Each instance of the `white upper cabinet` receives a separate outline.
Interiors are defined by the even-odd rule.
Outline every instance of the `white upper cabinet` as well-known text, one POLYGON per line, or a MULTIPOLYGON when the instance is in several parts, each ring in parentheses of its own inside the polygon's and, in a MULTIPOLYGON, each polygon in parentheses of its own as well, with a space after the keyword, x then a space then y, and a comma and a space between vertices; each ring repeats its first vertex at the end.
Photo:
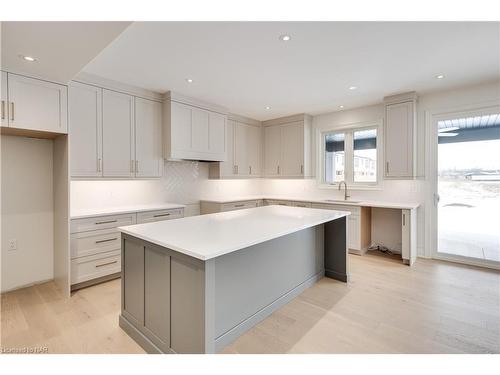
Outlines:
POLYGON ((280 169, 281 155, 281 126, 268 126, 264 128, 264 174, 267 176, 279 176, 281 171, 280 169))
POLYGON ((2 71, 2 100, 4 104, 4 118, 1 125, 19 129, 51 132, 64 134, 67 133, 67 87, 63 85, 9 73, 6 74, 7 79, 5 81, 5 73, 2 71), (5 94, 3 86, 6 82, 7 91, 5 94), (4 123, 7 118, 8 124, 4 123))
POLYGON ((1 126, 3 126, 7 127, 8 125, 8 120, 9 116, 8 111, 9 105, 8 101, 7 86, 7 73, 2 71, 1 72, 0 82, 1 96, 1 105, 0 109, 1 113, 1 126))
POLYGON ((249 171, 250 176, 257 177, 261 175, 261 156, 262 150, 261 146, 262 140, 262 136, 261 127, 257 126, 249 125, 247 128, 248 139, 247 143, 249 171))
POLYGON ((227 121, 227 161, 216 163, 211 163, 209 169, 209 177, 218 179, 223 178, 253 178, 261 176, 261 144, 262 140, 261 125, 258 121, 235 115, 231 115, 231 119, 227 121))
POLYGON ((102 176, 102 89, 98 87, 72 82, 69 87, 69 121, 70 139, 70 159, 71 175, 75 177, 97 177, 102 176))
POLYGON ((136 162, 135 169, 135 173, 136 177, 160 177, 162 169, 162 150, 161 146, 162 108, 161 103, 154 101, 135 97, 135 158, 136 162))
POLYGON ((235 126, 234 135, 234 156, 235 174, 241 176, 250 176, 249 151, 249 130, 250 126, 242 123, 236 122, 235 126))
POLYGON ((281 126, 282 163, 281 161, 282 167, 279 173, 289 177, 298 177, 303 176, 304 172, 304 125, 302 121, 281 126))
POLYGON ((386 178, 413 178, 415 171, 415 146, 416 106, 416 97, 413 93, 386 98, 385 125, 385 129, 384 133, 385 137, 385 165, 384 172, 386 178))
POLYGON ((103 96, 103 177, 130 177, 134 176, 135 170, 134 140, 134 97, 130 95, 104 89, 103 96))
POLYGON ((70 146, 71 176, 79 178, 91 177, 126 178, 156 178, 162 175, 163 160, 161 143, 162 119, 162 107, 161 102, 138 97, 77 82, 71 82, 69 89, 70 146))
POLYGON ((310 177, 312 174, 311 161, 311 120, 309 116, 305 115, 297 115, 264 122, 264 175, 276 177, 292 177, 297 178, 310 177))
POLYGON ((164 149, 164 157, 168 159, 178 159, 212 161, 225 161, 227 158, 227 141, 226 137, 227 129, 227 115, 222 110, 213 108, 203 104, 197 103, 191 99, 185 98, 173 93, 169 93, 163 104, 163 127, 164 149))

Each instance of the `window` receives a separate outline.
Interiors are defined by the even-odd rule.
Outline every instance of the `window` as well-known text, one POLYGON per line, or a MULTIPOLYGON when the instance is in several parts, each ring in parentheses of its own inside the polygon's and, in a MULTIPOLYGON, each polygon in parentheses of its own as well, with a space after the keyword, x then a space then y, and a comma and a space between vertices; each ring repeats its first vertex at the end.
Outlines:
POLYGON ((336 184, 341 181, 345 181, 349 184, 360 185, 376 185, 378 181, 378 144, 377 139, 378 125, 367 127, 351 127, 338 131, 328 131, 322 133, 322 144, 323 172, 321 177, 322 183, 329 184, 336 184))
POLYGON ((344 157, 345 133, 334 133, 332 134, 328 134, 325 138, 327 146, 325 150, 325 179, 331 183, 338 182, 344 180, 344 157))
POLYGON ((353 131, 353 153, 355 161, 354 168, 354 182, 377 182, 376 173, 377 147, 377 129, 369 129, 366 130, 353 131), (356 161, 358 160, 362 162, 358 165, 356 161))

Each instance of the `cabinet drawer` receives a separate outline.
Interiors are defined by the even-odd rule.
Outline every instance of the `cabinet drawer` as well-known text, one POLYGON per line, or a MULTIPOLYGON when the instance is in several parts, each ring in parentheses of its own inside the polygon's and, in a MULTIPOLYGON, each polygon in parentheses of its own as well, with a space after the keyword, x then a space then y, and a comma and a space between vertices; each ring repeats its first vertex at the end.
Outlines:
POLYGON ((107 216, 93 217, 81 219, 77 219, 71 220, 71 233, 83 232, 88 231, 104 229, 113 228, 134 224, 135 224, 136 220, 136 216, 135 212, 130 214, 112 215, 107 216))
POLYGON ((137 213, 137 222, 138 224, 158 221, 175 219, 178 218, 182 218, 184 215, 184 211, 181 207, 180 209, 173 209, 153 211, 143 212, 137 213))
POLYGON ((353 215, 360 215, 360 210, 362 209, 358 206, 344 205, 331 204, 317 203, 313 203, 311 208, 325 209, 341 211, 345 211, 349 212, 353 215))
POLYGON ((265 205, 279 205, 288 206, 292 206, 292 202, 283 200, 265 200, 265 205))
POLYGON ((311 206, 312 206, 310 202, 291 202, 292 206, 295 207, 300 207, 311 208, 311 206))
POLYGON ((258 201, 245 201, 243 202, 234 202, 230 203, 222 204, 221 209, 222 212, 236 210, 251 208, 254 208, 258 206, 258 201))
POLYGON ((102 230, 85 232, 71 234, 70 246, 71 250, 71 259, 75 258, 97 254, 116 250, 120 250, 120 234, 115 228, 102 230))
POLYGON ((71 260, 71 285, 116 273, 121 271, 121 257, 120 250, 119 250, 109 252, 75 259, 71 260))

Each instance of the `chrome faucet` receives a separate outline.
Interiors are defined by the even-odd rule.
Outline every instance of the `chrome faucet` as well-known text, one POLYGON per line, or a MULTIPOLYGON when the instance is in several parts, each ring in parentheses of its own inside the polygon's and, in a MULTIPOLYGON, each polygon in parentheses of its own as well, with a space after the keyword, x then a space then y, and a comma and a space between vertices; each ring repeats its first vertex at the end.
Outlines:
POLYGON ((345 188, 344 196, 344 200, 348 200, 346 199, 350 197, 350 195, 348 195, 348 191, 347 184, 345 181, 341 181, 338 186, 338 190, 341 190, 341 185, 344 184, 345 188))

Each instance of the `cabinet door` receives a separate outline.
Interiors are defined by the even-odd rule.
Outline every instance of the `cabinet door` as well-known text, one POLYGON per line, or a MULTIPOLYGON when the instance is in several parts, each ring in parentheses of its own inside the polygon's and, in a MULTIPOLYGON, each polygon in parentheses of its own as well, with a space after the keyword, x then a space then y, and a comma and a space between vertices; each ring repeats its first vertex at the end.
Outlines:
POLYGON ((278 176, 280 173, 281 140, 281 127, 277 126, 269 126, 264 128, 264 172, 266 176, 278 176))
POLYGON ((235 171, 236 175, 241 176, 246 176, 250 175, 250 169, 248 155, 250 151, 248 147, 249 145, 248 138, 249 132, 248 130, 249 126, 243 123, 235 122, 234 139, 234 155, 235 171))
POLYGON ((250 170, 250 176, 259 176, 261 173, 261 128, 258 126, 248 126, 248 159, 250 170))
POLYGON ((220 163, 220 173, 221 177, 233 176, 235 172, 234 155, 235 150, 234 139, 235 121, 229 120, 227 123, 227 147, 226 145, 227 156, 226 161, 220 163))
POLYGON ((192 121, 191 125, 192 131, 192 136, 191 141, 192 147, 192 151, 201 152, 209 152, 209 113, 208 111, 196 108, 192 108, 192 121))
POLYGON ((97 87, 74 82, 69 85, 69 120, 70 142, 70 158, 71 176, 78 177, 91 177, 102 176, 102 89, 97 87))
POLYGON ((350 249, 357 250, 361 250, 360 241, 360 220, 359 216, 354 215, 350 215, 348 221, 348 248, 350 249))
POLYGON ((171 136, 171 145, 172 149, 184 151, 190 151, 192 147, 192 128, 191 124, 192 112, 191 107, 177 102, 171 102, 171 130, 170 128, 171 136))
POLYGON ((7 127, 8 125, 8 120, 9 116, 8 111, 9 105, 8 101, 7 88, 7 73, 5 72, 0 72, 1 74, 0 80, 1 98, 1 109, 0 107, 1 115, 1 126, 3 126, 7 127))
POLYGON ((10 127, 33 130, 37 130, 60 133, 67 133, 67 87, 62 85, 8 73, 9 122, 10 127))
POLYGON ((302 176, 304 171, 304 129, 303 122, 297 122, 281 126, 281 144, 282 152, 281 157, 282 175, 287 176, 302 176))
POLYGON ((411 177, 413 173, 413 146, 414 106, 413 102, 386 105, 385 147, 385 175, 388 177, 411 177))
POLYGON ((138 177, 160 177, 162 164, 161 143, 161 121, 162 114, 161 103, 136 97, 135 100, 135 158, 136 162, 135 169, 135 175, 138 177))
POLYGON ((209 112, 209 150, 211 153, 222 154, 226 154, 226 116, 218 113, 213 112, 209 112))
POLYGON ((133 138, 133 121, 134 101, 132 96, 108 90, 103 90, 103 177, 132 177, 134 172, 133 138))

